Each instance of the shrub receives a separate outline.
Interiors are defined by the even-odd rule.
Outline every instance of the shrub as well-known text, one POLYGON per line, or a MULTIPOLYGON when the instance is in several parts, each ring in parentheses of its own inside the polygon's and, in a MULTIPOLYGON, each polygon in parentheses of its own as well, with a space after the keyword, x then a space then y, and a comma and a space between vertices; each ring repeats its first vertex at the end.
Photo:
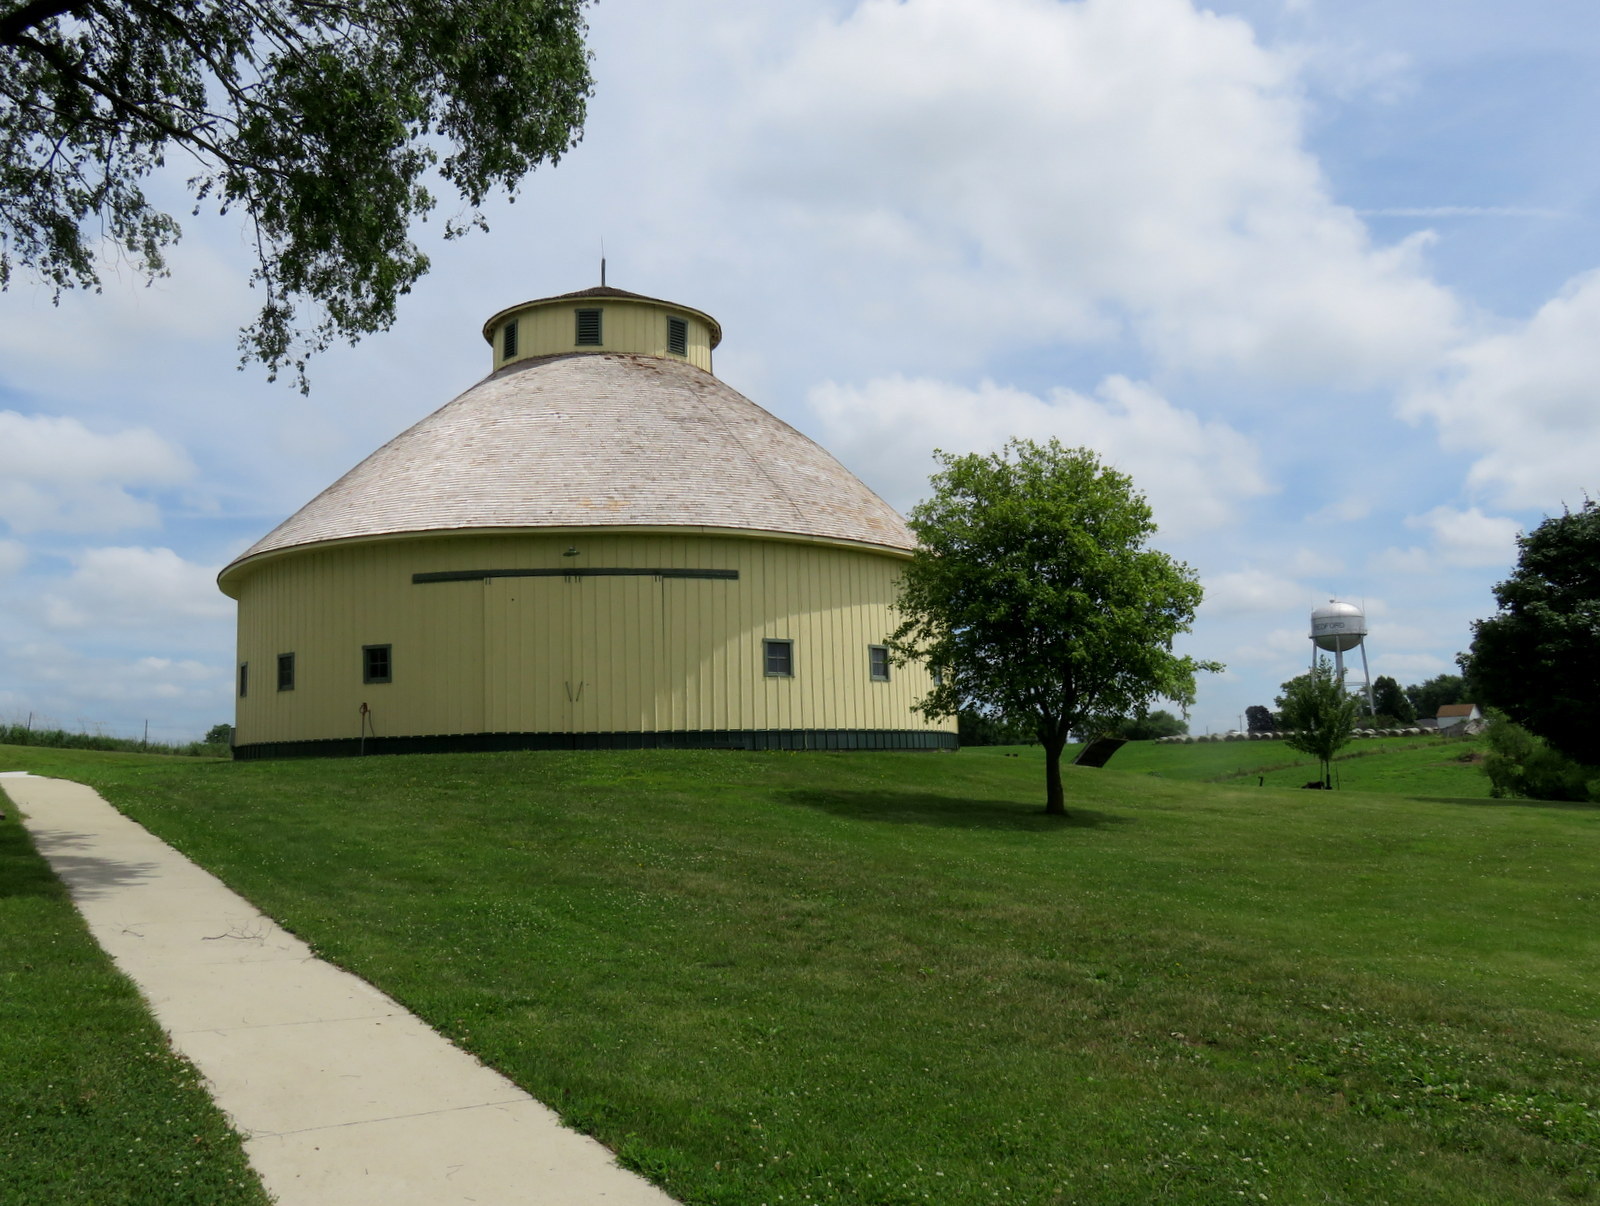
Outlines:
POLYGON ((972 709, 963 709, 958 714, 958 740, 962 746, 1033 744, 1038 740, 1036 730, 1027 721, 1001 717, 993 713, 972 709))
POLYGON ((1600 779, 1595 768, 1585 767, 1551 748, 1545 741, 1492 709, 1484 740, 1488 746, 1483 765, 1491 783, 1491 795, 1495 798, 1524 798, 1563 801, 1581 801, 1600 798, 1600 779))

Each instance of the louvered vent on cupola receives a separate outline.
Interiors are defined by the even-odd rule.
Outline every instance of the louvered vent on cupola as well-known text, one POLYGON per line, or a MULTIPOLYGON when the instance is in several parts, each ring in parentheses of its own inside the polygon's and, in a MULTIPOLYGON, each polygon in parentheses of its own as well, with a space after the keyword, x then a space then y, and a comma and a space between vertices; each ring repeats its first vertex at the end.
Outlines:
POLYGON ((576 309, 576 334, 575 343, 579 346, 598 346, 602 344, 601 309, 576 309))
POLYGON ((502 359, 511 359, 517 355, 518 345, 518 321, 514 319, 505 324, 502 335, 502 359))
POLYGON ((669 317, 667 321, 667 346, 669 353, 682 356, 687 355, 687 321, 681 318, 675 318, 669 317))

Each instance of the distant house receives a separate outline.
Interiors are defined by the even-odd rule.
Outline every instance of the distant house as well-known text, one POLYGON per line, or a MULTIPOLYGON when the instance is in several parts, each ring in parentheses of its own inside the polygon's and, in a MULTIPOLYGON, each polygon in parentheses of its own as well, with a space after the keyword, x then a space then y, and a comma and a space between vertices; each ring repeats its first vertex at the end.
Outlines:
POLYGON ((1482 721, 1482 713, 1478 706, 1472 703, 1462 703, 1441 706, 1438 711, 1436 723, 1438 730, 1445 731, 1459 725, 1482 721))

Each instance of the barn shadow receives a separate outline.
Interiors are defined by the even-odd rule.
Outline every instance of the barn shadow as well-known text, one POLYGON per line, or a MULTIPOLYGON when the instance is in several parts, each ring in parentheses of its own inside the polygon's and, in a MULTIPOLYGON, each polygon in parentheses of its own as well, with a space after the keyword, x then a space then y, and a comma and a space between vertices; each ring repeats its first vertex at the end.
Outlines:
POLYGON ((1066 818, 1045 816, 1040 803, 940 795, 923 792, 791 790, 780 794, 787 802, 846 819, 944 828, 1049 833, 1069 829, 1101 828, 1132 823, 1125 817, 1069 805, 1066 818))

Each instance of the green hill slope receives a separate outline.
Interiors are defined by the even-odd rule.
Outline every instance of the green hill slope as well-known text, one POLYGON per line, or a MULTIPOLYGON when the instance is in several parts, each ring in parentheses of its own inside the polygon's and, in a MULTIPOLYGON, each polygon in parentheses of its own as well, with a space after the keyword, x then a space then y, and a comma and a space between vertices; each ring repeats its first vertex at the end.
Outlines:
POLYGON ((1040 816, 1041 773, 1028 756, 667 752, 400 757, 341 762, 72 764, 80 777, 344 965, 383 987, 690 1203, 1218 1203, 1222 1201, 1452 1203, 1563 1201, 1591 1194, 1600 1168, 1600 1013, 1592 988, 1600 971, 1599 810, 1192 782, 1142 757, 1241 746, 1127 748, 1107 770, 1069 772, 1067 823, 1040 816))
MULTIPOLYGON (((1349 743, 1332 765, 1337 789, 1440 797, 1489 798, 1489 784, 1478 764, 1481 746, 1475 739, 1410 737, 1406 738, 1362 738, 1349 743)), ((1187 780, 1244 785, 1295 788, 1318 777, 1317 760, 1289 748, 1280 741, 1172 744, 1141 741, 1127 743, 1115 754, 1107 769, 1187 780)), ((975 747, 962 752, 977 757, 1017 757, 1043 764, 1040 747, 975 747)), ((1069 748, 1068 759, 1080 746, 1069 748)))

